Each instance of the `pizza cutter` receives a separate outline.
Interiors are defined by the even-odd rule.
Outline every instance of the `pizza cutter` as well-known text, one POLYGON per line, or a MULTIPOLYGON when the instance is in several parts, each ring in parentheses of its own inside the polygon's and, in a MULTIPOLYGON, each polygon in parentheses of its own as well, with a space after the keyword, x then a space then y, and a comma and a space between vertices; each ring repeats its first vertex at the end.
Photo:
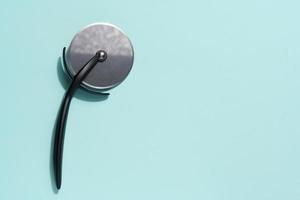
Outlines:
POLYGON ((127 36, 117 27, 113 25, 105 23, 95 23, 84 28, 76 34, 67 48, 63 48, 62 60, 64 71, 72 80, 63 98, 58 114, 56 122, 55 131, 53 159, 55 180, 57 189, 61 189, 62 177, 62 163, 64 139, 66 125, 70 103, 75 92, 80 87, 99 95, 110 95, 104 92, 115 87, 121 83, 128 75, 133 65, 134 53, 131 42, 127 36))

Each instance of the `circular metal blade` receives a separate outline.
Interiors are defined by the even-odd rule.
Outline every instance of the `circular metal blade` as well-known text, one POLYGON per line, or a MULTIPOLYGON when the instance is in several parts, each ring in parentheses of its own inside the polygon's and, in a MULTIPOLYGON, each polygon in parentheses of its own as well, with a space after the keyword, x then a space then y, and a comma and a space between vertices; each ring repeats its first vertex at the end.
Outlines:
POLYGON ((132 45, 128 38, 120 29, 113 25, 102 23, 96 23, 88 26, 76 34, 66 52, 66 70, 71 77, 72 77, 94 56, 97 51, 102 50, 107 53, 106 61, 97 63, 97 64, 87 76, 81 84, 84 88, 95 92, 99 92, 110 89, 118 85, 126 78, 132 67, 133 63, 134 53, 132 45))

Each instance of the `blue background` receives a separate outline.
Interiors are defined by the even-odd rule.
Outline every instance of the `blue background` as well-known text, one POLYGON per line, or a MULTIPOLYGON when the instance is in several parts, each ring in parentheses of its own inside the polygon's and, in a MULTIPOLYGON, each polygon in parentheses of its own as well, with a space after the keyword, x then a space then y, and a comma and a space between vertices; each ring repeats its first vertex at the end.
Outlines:
POLYGON ((186 200, 265 200, 300 199, 300 145, 299 113, 300 109, 300 50, 299 1, 293 0, 222 0, 148 1, 133 0, 119 1, 114 0, 104 1, 95 0, 77 1, 20 1, 13 0, 0 2, 1 107, 0 162, 0 200, 40 200, 61 199, 68 200, 91 199, 158 200, 163 199, 186 200), (54 190, 51 175, 51 145, 52 131, 60 102, 65 91, 58 77, 59 59, 62 48, 68 45, 75 33, 83 27, 93 22, 109 22, 122 28, 132 41, 135 48, 135 61, 133 69, 128 78, 118 87, 111 91, 111 96, 105 100, 85 100, 79 96, 72 101, 66 133, 65 143, 62 190, 58 193, 54 190))

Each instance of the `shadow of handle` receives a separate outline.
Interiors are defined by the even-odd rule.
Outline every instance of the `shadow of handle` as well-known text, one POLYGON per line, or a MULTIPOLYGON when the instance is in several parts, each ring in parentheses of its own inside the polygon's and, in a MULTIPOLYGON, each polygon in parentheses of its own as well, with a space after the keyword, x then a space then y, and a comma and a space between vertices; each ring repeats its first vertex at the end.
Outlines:
POLYGON ((62 180, 62 164, 63 150, 65 131, 68 114, 70 104, 73 96, 75 92, 80 85, 83 80, 93 68, 100 61, 100 51, 98 51, 79 71, 74 77, 73 80, 66 93, 61 104, 56 123, 55 131, 54 148, 53 156, 54 172, 56 185, 57 189, 60 189, 62 180))

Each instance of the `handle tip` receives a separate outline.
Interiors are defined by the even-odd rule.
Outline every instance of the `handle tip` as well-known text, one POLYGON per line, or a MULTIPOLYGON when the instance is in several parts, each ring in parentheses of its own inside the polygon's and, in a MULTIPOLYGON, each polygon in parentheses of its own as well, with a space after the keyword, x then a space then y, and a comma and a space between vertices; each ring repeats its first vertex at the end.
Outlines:
POLYGON ((61 180, 57 179, 56 180, 56 186, 57 190, 60 190, 61 186, 61 180))

